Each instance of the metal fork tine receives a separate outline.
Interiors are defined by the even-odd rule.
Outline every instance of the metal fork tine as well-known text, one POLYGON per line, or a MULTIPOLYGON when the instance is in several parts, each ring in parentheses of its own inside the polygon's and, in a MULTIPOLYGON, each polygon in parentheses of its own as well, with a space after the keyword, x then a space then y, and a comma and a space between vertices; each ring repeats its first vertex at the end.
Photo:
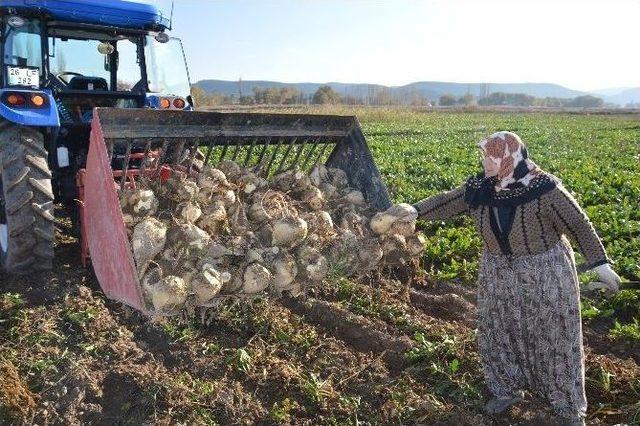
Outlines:
POLYGON ((313 167, 315 167, 318 163, 324 154, 327 148, 331 143, 331 141, 328 141, 324 142, 322 147, 314 163, 313 162, 313 167))
POLYGON ((271 137, 268 137, 265 141, 264 145, 256 164, 256 169, 260 167, 262 163, 264 156, 269 145, 271 140, 271 137))
POLYGON ((232 156, 231 160, 235 162, 237 158, 239 152, 242 145, 242 140, 241 138, 237 140, 236 144, 236 148, 232 156))
POLYGON ((112 139, 108 139, 107 144, 107 151, 109 162, 110 164, 112 161, 113 155, 114 143, 112 139))
POLYGON ((253 138, 246 155, 243 165, 243 167, 246 167, 248 163, 253 150, 257 140, 257 138, 253 138))
POLYGON ((171 161, 172 165, 174 165, 180 163, 183 159, 183 153, 184 155, 186 140, 182 139, 175 144, 174 149, 175 147, 171 161))
POLYGON ((156 179, 160 174, 163 163, 166 156, 166 153, 168 145, 168 141, 167 139, 163 139, 160 155, 159 154, 158 161, 156 170, 154 178, 155 177, 156 179))
POLYGON ((280 173, 287 158, 297 139, 298 138, 292 138, 294 139, 290 141, 284 154, 275 173, 276 174, 280 173))
POLYGON ((273 153, 266 169, 266 173, 265 176, 268 176, 271 168, 282 143, 282 138, 279 138, 273 153))
POLYGON ((145 171, 147 166, 149 151, 150 153, 151 143, 151 139, 148 139, 146 143, 140 169, 140 174, 141 178, 145 178, 145 171))
POLYGON ((308 139, 306 138, 305 138, 300 146, 297 147, 297 152, 295 157, 291 165, 291 168, 295 167, 297 164, 299 160, 300 156, 304 149, 306 145, 308 139))
POLYGON ((207 147, 208 145, 207 153, 205 157, 204 166, 207 166, 209 163, 210 158, 213 151, 214 145, 214 138, 210 138, 207 147))
POLYGON ((129 166, 131 152, 131 148, 132 142, 130 142, 126 144, 126 149, 123 166, 122 171, 123 172, 120 183, 120 190, 122 191, 124 190, 127 178, 127 174, 129 166))
POLYGON ((192 172, 195 160, 198 152, 200 138, 196 138, 193 142, 191 147, 192 151, 190 154, 189 165, 187 172, 187 176, 190 176, 192 172))
POLYGON ((221 162, 224 158, 228 149, 229 145, 229 140, 228 138, 224 138, 224 144, 222 152, 218 162, 221 162))
POLYGON ((316 137, 312 146, 307 155, 301 168, 306 169, 308 163, 316 149, 319 143, 320 139, 319 137, 316 137))

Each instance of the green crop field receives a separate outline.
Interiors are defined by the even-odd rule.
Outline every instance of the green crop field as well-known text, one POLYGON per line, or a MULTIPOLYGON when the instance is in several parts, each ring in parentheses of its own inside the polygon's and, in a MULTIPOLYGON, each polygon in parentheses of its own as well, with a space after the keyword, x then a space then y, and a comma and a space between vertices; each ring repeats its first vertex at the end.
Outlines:
MULTIPOLYGON (((332 274, 303 299, 258 299, 251 303, 223 304, 213 311, 152 321, 104 295, 92 270, 79 264, 79 246, 70 218, 56 209, 57 242, 54 270, 41 276, 0 278, 0 424, 86 424, 103 423, 160 424, 299 424, 303 425, 414 424, 472 425, 558 424, 547 403, 533 394, 503 415, 487 415, 481 410, 488 396, 477 352, 474 285, 481 242, 468 219, 458 218, 446 223, 420 223, 428 241, 419 268, 380 269, 365 277, 350 279, 332 274)), ((512 130, 521 135, 534 159, 542 168, 561 178, 587 211, 603 240, 616 269, 628 281, 640 279, 640 216, 638 202, 640 198, 640 116, 423 111, 400 109, 276 108, 282 112, 357 114, 376 160, 395 202, 412 202, 458 185, 480 168, 476 142, 496 130, 512 130)), ((582 298, 586 391, 589 404, 586 424, 639 424, 640 412, 640 290, 626 289, 607 299, 599 295, 582 298)), ((581 274, 582 282, 594 278, 592 273, 581 274)))

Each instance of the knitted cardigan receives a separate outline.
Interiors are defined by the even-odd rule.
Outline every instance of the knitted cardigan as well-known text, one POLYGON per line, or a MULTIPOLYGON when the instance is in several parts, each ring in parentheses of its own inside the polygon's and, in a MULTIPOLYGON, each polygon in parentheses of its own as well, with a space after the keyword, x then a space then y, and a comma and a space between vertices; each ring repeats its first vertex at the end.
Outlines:
POLYGON ((473 207, 468 203, 470 191, 477 190, 478 180, 471 179, 464 184, 452 190, 441 193, 418 202, 414 206, 423 220, 444 220, 462 214, 471 216, 484 241, 484 245, 490 253, 518 256, 539 254, 551 249, 565 234, 573 241, 586 259, 589 269, 610 262, 602 243, 589 219, 571 195, 556 178, 543 172, 531 181, 529 186, 512 190, 495 192, 491 200, 473 207), (492 208, 507 204, 513 208, 510 226, 501 231, 492 208))

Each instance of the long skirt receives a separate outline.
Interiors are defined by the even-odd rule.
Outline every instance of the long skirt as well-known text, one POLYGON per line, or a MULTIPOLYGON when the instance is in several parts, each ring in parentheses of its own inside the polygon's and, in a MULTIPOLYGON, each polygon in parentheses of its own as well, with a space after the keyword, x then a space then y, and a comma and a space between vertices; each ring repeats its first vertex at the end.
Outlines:
POLYGON ((479 274, 478 293, 478 345, 487 385, 495 397, 509 397, 521 390, 528 390, 548 399, 556 413, 563 417, 585 416, 587 405, 584 382, 585 374, 581 319, 579 305, 579 287, 573 251, 567 240, 563 237, 552 249, 540 254, 516 257, 504 255, 495 255, 485 251, 482 256, 479 274))

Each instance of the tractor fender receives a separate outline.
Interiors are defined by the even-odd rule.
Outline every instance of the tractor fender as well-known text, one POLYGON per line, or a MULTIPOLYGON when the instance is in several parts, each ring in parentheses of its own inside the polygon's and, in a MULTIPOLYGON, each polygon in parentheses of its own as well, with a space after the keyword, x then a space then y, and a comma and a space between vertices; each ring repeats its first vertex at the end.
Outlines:
POLYGON ((47 89, 34 91, 35 90, 17 89, 0 89, 0 99, 3 99, 6 92, 21 93, 27 98, 33 93, 37 92, 46 96, 47 100, 46 105, 40 108, 26 107, 12 107, 3 102, 0 102, 0 116, 8 121, 21 125, 27 126, 50 127, 60 127, 60 122, 55 100, 52 95, 51 91, 47 89))

